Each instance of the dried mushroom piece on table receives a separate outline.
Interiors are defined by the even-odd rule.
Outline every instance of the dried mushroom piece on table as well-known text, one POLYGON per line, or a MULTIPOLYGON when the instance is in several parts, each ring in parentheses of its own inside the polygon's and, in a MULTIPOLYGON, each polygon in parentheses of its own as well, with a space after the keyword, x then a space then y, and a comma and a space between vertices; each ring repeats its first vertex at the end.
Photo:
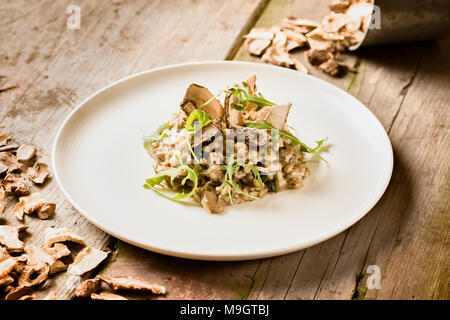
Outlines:
POLYGON ((13 271, 17 264, 17 261, 12 257, 8 257, 1 260, 0 258, 0 280, 4 278, 5 278, 4 282, 8 282, 8 279, 6 279, 11 271, 13 271))
POLYGON ((87 247, 80 251, 75 258, 73 263, 68 267, 68 272, 77 275, 81 275, 96 268, 102 261, 106 259, 109 253, 92 247, 87 247))
POLYGON ((166 290, 164 286, 145 280, 137 279, 132 277, 118 276, 114 277, 106 276, 99 276, 97 277, 107 284, 111 289, 116 290, 126 290, 135 291, 150 292, 154 294, 165 294, 166 290))
POLYGON ((3 213, 5 206, 5 201, 6 193, 4 189, 0 185, 0 214, 3 213))
POLYGON ((41 284, 47 280, 50 272, 50 266, 46 263, 41 269, 37 269, 33 267, 29 266, 25 266, 22 271, 18 280, 18 282, 19 286, 24 287, 33 287, 41 284))
POLYGON ((338 0, 329 5, 330 10, 320 24, 308 19, 289 16, 283 19, 280 26, 275 25, 267 28, 254 28, 246 35, 244 47, 249 54, 262 57, 263 62, 294 69, 308 73, 307 68, 291 56, 290 52, 308 45, 309 49, 307 56, 309 62, 331 76, 341 76, 347 71, 355 71, 343 62, 338 60, 337 53, 346 51, 350 47, 360 43, 364 37, 372 11, 372 5, 369 0, 358 0, 350 1, 338 0))
POLYGON ((34 193, 29 196, 24 197, 20 197, 19 201, 13 209, 13 213, 18 220, 23 220, 24 213, 25 214, 29 215, 35 212, 40 219, 47 219, 54 213, 56 205, 43 199, 43 197, 38 193, 34 193))
POLYGON ((49 176, 50 172, 47 164, 43 163, 35 163, 33 167, 29 168, 28 169, 27 173, 29 177, 33 182, 37 184, 40 184, 44 183, 45 179, 49 176))
POLYGON ((67 265, 60 261, 55 257, 50 254, 43 248, 39 248, 34 246, 30 246, 25 250, 28 257, 27 264, 28 266, 33 268, 36 270, 41 270, 46 268, 47 264, 49 268, 49 276, 56 273, 67 269, 67 265))
POLYGON ((46 248, 50 248, 56 243, 64 242, 68 241, 77 243, 82 244, 84 244, 84 240, 78 234, 74 233, 67 228, 63 227, 65 228, 47 228, 45 232, 45 246, 46 248))
POLYGON ((49 254, 56 259, 59 259, 63 257, 69 256, 71 253, 71 252, 67 246, 65 244, 61 243, 56 243, 51 247, 44 247, 44 250, 49 254))
POLYGON ((18 149, 16 151, 16 157, 18 161, 20 161, 24 162, 30 160, 35 154, 36 150, 35 146, 29 145, 20 145, 18 149))
POLYGON ((11 152, 2 151, 1 153, 0 151, 0 164, 7 167, 7 173, 10 173, 16 171, 22 171, 22 172, 26 171, 27 167, 23 164, 17 160, 16 156, 11 152))
POLYGON ((10 195, 21 196, 29 194, 30 190, 30 187, 23 176, 19 174, 9 173, 5 176, 5 178, 4 179, 0 179, 0 187, 1 187, 5 190, 6 194, 6 195, 10 195))
POLYGON ((94 293, 90 295, 91 299, 94 300, 128 300, 128 299, 120 295, 107 292, 102 292, 98 294, 94 293))
POLYGON ((2 132, 4 133, 0 133, 0 147, 1 147, 6 145, 10 137, 10 133, 2 132))
POLYGON ((31 288, 22 286, 18 286, 20 287, 12 287, 5 297, 5 300, 18 300, 20 297, 31 294, 33 291, 31 288))
POLYGON ((282 48, 270 47, 262 57, 262 62, 266 62, 283 67, 291 68, 295 66, 294 62, 289 54, 284 50, 282 48))
POLYGON ((76 289, 74 293, 74 297, 83 298, 89 297, 92 293, 96 293, 101 289, 102 281, 98 278, 94 278, 92 279, 88 279, 83 281, 76 289))
POLYGON ((243 37, 247 40, 245 40, 244 45, 245 49, 252 55, 257 56, 261 56, 265 51, 272 43, 274 36, 274 32, 267 28, 253 28, 250 33, 243 37))
POLYGON ((24 242, 19 239, 19 232, 26 229, 28 227, 24 225, 16 227, 12 226, 0 225, 0 244, 4 246, 9 252, 22 252, 24 248, 24 242))
POLYGON ((8 168, 4 163, 0 162, 0 175, 7 172, 8 168))
POLYGON ((206 112, 212 120, 217 119, 221 119, 223 115, 223 109, 221 104, 207 88, 196 84, 191 84, 186 91, 185 95, 182 102, 180 106, 182 110, 189 114, 196 109, 202 110, 206 112))
POLYGON ((13 283, 14 282, 14 278, 9 275, 5 275, 1 277, 0 278, 0 287, 5 287, 13 283))

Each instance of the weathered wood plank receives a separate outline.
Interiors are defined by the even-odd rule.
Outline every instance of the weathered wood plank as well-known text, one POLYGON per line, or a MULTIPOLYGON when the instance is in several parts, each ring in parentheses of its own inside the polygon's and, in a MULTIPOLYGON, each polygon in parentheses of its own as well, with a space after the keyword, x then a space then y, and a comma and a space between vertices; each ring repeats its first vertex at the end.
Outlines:
MULTIPOLYGON (((447 89, 450 87, 448 51, 450 47, 450 41, 443 41, 427 43, 423 57, 390 131, 391 140, 396 149, 397 166, 393 176, 391 187, 381 208, 383 214, 377 222, 377 228, 368 252, 364 268, 371 264, 379 264, 382 274, 381 290, 367 290, 366 299, 449 299, 450 295, 449 285, 450 281, 449 275, 450 251, 448 232, 450 228, 449 184, 450 134, 449 126, 450 116, 450 95, 447 89)), ((360 281, 360 290, 365 278, 360 281)))
MULTIPOLYGON (((1 88, 17 84, 18 88, 0 93, 0 131, 12 131, 17 141, 36 145, 41 160, 49 162, 52 143, 57 129, 69 112, 83 99, 96 90, 124 76, 156 66, 193 60, 224 59, 234 50, 234 42, 245 30, 264 5, 263 0, 242 1, 146 1, 142 0, 102 2, 82 1, 44 1, 36 2, 9 0, 2 2, 0 9, 0 31, 2 38, 0 45, 0 72, 1 88), (78 4, 81 9, 81 27, 78 31, 66 29, 66 7, 71 4, 78 4)), ((27 237, 27 243, 39 244, 43 242, 42 232, 47 226, 68 227, 84 236, 88 244, 99 247, 106 247, 110 238, 79 215, 64 198, 52 179, 42 188, 37 188, 47 198, 57 203, 56 217, 46 222, 31 218, 27 219, 31 236, 27 237)), ((60 299, 68 298, 80 279, 66 273, 55 278, 41 296, 53 290, 60 299)), ((1 222, 17 224, 10 211, 14 203, 9 201, 1 222)))
POLYGON ((259 263, 257 260, 240 262, 221 262, 199 261, 166 256, 140 249, 124 243, 120 242, 115 261, 105 268, 102 273, 109 275, 128 275, 137 277, 160 283, 164 283, 167 289, 167 294, 162 298, 177 299, 245 299, 248 295, 249 291, 253 284, 253 275, 259 263))
MULTIPOLYGON (((389 131, 393 121, 401 106, 407 92, 407 87, 415 76, 415 71, 420 59, 423 49, 423 44, 414 44, 386 47, 370 48, 361 51, 359 72, 348 90, 364 103, 376 114, 385 127, 389 131)), ((348 299, 353 297, 356 283, 360 273, 365 274, 366 269, 362 267, 366 261, 367 251, 370 246, 378 226, 378 222, 381 216, 388 214, 383 208, 383 203, 390 203, 385 199, 390 190, 398 187, 391 182, 387 192, 371 212, 346 232, 347 236, 342 244, 341 254, 337 262, 325 275, 315 297, 320 298, 348 299)), ((398 168, 397 153, 395 158, 394 173, 398 168)), ((394 151, 398 146, 393 144, 394 151)), ((367 285, 364 280, 363 286, 367 285)))

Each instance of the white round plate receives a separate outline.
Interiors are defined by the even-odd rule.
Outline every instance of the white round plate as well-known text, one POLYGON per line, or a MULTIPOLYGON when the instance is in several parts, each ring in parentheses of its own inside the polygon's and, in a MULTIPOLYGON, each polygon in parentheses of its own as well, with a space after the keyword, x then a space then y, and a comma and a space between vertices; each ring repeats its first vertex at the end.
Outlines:
POLYGON ((382 125, 366 107, 350 95, 327 82, 299 72, 264 64, 223 61, 182 64, 155 69, 131 76, 110 85, 88 98, 75 109, 59 130, 53 148, 53 161, 54 175, 65 195, 77 210, 98 227, 118 238, 145 249, 174 256, 207 260, 241 260, 273 256, 292 252, 321 242, 341 232, 362 218, 378 201, 389 183, 393 166, 393 154, 389 139, 382 125), (331 147, 324 156, 330 163, 310 163, 312 173, 302 188, 269 195, 260 200, 227 207, 224 214, 209 214, 201 207, 171 201, 143 188, 144 179, 154 176, 153 161, 146 153, 142 145, 142 136, 149 133, 179 110, 179 105, 189 84, 196 83, 207 87, 214 93, 253 74, 257 74, 257 84, 264 96, 278 103, 293 102, 288 123, 297 129, 297 136, 312 147, 315 140, 328 136, 331 147))

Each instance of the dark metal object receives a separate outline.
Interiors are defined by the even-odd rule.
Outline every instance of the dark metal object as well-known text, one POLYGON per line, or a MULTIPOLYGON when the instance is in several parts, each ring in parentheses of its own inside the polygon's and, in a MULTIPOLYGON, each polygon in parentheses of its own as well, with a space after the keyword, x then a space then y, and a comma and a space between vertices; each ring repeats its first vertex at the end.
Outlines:
POLYGON ((355 50, 360 46, 368 46, 382 44, 405 42, 444 38, 450 34, 450 0, 375 0, 374 4, 380 8, 381 18, 381 29, 368 29, 365 37, 362 42, 350 48, 350 50, 355 50))

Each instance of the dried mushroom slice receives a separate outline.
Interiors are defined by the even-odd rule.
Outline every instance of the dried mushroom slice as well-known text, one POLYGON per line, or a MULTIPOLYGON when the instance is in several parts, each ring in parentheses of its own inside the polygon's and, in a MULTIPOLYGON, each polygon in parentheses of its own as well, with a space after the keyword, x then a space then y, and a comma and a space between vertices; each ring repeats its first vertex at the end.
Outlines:
POLYGON ((31 287, 39 285, 46 281, 48 278, 50 270, 50 266, 47 264, 42 268, 36 271, 36 268, 29 266, 25 266, 18 280, 19 287, 20 286, 25 287, 31 287))
POLYGON ((75 258, 73 263, 69 266, 68 271, 72 274, 77 275, 81 275, 96 268, 102 261, 106 259, 109 253, 92 247, 87 247, 80 251, 75 258))
POLYGON ((33 213, 36 213, 40 219, 47 219, 54 213, 56 205, 43 199, 39 193, 34 193, 29 196, 24 197, 20 197, 19 201, 12 210, 14 214, 19 220, 23 220, 23 215, 25 214, 29 215, 33 213))
POLYGON ((4 189, 0 185, 0 214, 3 213, 5 206, 5 199, 6 193, 4 189))
POLYGON ((308 50, 305 54, 307 59, 311 65, 316 66, 317 66, 331 59, 334 57, 332 53, 327 50, 326 50, 310 49, 312 50, 308 50))
POLYGON ((0 278, 7 276, 11 271, 13 271, 17 264, 17 261, 12 257, 10 257, 2 261, 0 261, 0 278))
POLYGON ((40 248, 33 246, 31 246, 26 249, 26 252, 28 257, 27 261, 27 265, 38 271, 45 269, 47 265, 50 267, 49 274, 50 275, 67 269, 67 265, 58 260, 47 252, 44 248, 40 248))
POLYGON ((274 37, 274 33, 272 29, 268 28, 252 28, 248 34, 244 36, 244 38, 249 39, 261 39, 272 40, 274 37))
POLYGON ((0 147, 0 152, 13 151, 19 148, 19 145, 17 144, 11 144, 7 145, 0 147))
POLYGON ((254 74, 252 75, 246 79, 246 84, 247 82, 249 94, 255 96, 257 91, 256 80, 256 75, 254 74))
POLYGON ((20 145, 16 152, 16 157, 18 161, 20 161, 24 162, 30 160, 35 154, 36 150, 35 146, 29 145, 20 145))
POLYGON ((276 48, 270 47, 262 57, 262 61, 265 62, 284 67, 290 68, 294 66, 294 63, 291 58, 289 54, 285 51, 279 48, 276 48))
POLYGON ((57 260, 50 266, 49 276, 59 272, 67 270, 68 266, 61 261, 57 260))
POLYGON ((28 227, 26 226, 22 226, 16 227, 12 226, 0 225, 0 244, 1 244, 6 247, 6 249, 10 252, 19 252, 23 251, 24 247, 24 243, 19 239, 19 232, 26 229, 28 227))
POLYGON ((91 294, 91 299, 94 300, 128 300, 128 299, 120 295, 107 292, 102 292, 98 294, 95 293, 91 294))
POLYGON ((7 172, 8 168, 5 164, 0 162, 0 175, 1 175, 6 172, 7 172))
POLYGON ((45 251, 54 258, 57 259, 68 256, 72 253, 71 252, 67 246, 65 244, 61 243, 56 243, 51 247, 47 248, 46 246, 44 249, 45 251))
POLYGON ((6 145, 10 137, 10 133, 2 132, 4 133, 0 133, 0 147, 6 145))
POLYGON ((285 47, 287 41, 287 37, 285 33, 278 27, 277 26, 273 26, 271 29, 273 30, 275 35, 272 41, 272 47, 277 48, 281 48, 281 49, 285 47))
POLYGON ((5 300, 18 300, 20 297, 31 294, 33 291, 31 288, 22 286, 18 286, 20 287, 15 287, 11 288, 11 289, 5 297, 5 300))
POLYGON ((94 278, 92 279, 88 279, 83 281, 76 289, 74 293, 74 296, 80 298, 84 298, 89 297, 92 293, 96 293, 101 289, 102 281, 98 278, 94 278))
POLYGON ((258 57, 264 54, 264 53, 270 45, 271 45, 272 41, 267 39, 255 39, 249 38, 251 39, 246 39, 244 43, 244 47, 247 52, 254 56, 258 56, 258 57))
POLYGON ((343 74, 347 71, 355 71, 352 69, 346 64, 345 63, 335 59, 329 59, 329 60, 319 65, 319 68, 324 72, 332 76, 339 76, 343 74))
POLYGON ((283 24, 288 25, 292 25, 300 27, 306 27, 310 29, 311 30, 317 28, 320 24, 317 22, 309 19, 303 18, 298 18, 291 16, 289 16, 283 19, 283 24))
POLYGON ((8 173, 4 179, 0 179, 0 186, 1 188, 2 186, 6 193, 6 195, 11 195, 20 196, 29 194, 30 188, 26 181, 24 177, 18 174, 8 173))
POLYGON ((192 139, 193 139, 193 148, 196 149, 199 145, 203 145, 213 140, 213 138, 219 137, 221 132, 221 124, 219 119, 216 119, 206 126, 202 128, 202 134, 200 135, 194 135, 192 139))
POLYGON ((265 120, 272 124, 276 129, 280 130, 284 130, 286 122, 290 109, 292 105, 293 104, 289 103, 285 105, 278 105, 273 107, 270 111, 265 118, 265 120))
POLYGON ((64 242, 69 241, 81 244, 85 244, 83 240, 79 235, 72 232, 67 228, 63 227, 65 228, 47 228, 45 232, 45 242, 46 242, 45 246, 46 248, 50 248, 56 243, 64 242))
POLYGON ((0 247, 0 261, 3 261, 9 258, 10 256, 9 252, 8 251, 5 247, 1 246, 0 247))
POLYGON ((289 40, 287 40, 285 49, 286 49, 287 52, 290 52, 297 49, 302 47, 302 45, 301 45, 295 41, 289 40))
POLYGON ((336 0, 327 6, 331 9, 329 10, 331 10, 337 13, 344 13, 349 7, 351 3, 347 0, 336 0))
POLYGON ((49 176, 50 172, 47 164, 43 163, 35 163, 33 167, 32 168, 28 168, 28 172, 27 173, 29 177, 33 182, 37 184, 41 184, 44 183, 45 179, 49 176))
POLYGON ((233 95, 231 91, 228 91, 225 97, 224 103, 225 107, 225 118, 227 127, 229 127, 233 125, 236 126, 240 126, 244 125, 244 121, 242 112, 241 111, 234 108, 233 105, 238 105, 239 103, 239 98, 233 95))
POLYGON ((188 115, 195 109, 200 109, 206 112, 212 120, 217 119, 221 119, 223 115, 223 109, 220 103, 207 88, 196 84, 191 84, 186 91, 183 101, 180 106, 188 115))
POLYGON ((14 282, 14 278, 9 275, 4 275, 6 276, 0 277, 0 287, 5 287, 13 283, 14 282))
POLYGON ((156 294, 165 294, 166 290, 164 286, 145 280, 137 279, 132 277, 120 276, 113 277, 105 276, 99 276, 97 277, 107 284, 111 289, 116 290, 128 290, 135 291, 150 292, 156 294))
POLYGON ((288 40, 295 42, 298 46, 299 47, 304 46, 307 42, 307 38, 302 34, 289 29, 283 29, 283 32, 288 40))
POLYGON ((8 168, 7 173, 10 173, 14 171, 21 171, 25 172, 27 168, 26 166, 18 161, 15 155, 10 152, 0 152, 0 164, 7 167, 8 168))

